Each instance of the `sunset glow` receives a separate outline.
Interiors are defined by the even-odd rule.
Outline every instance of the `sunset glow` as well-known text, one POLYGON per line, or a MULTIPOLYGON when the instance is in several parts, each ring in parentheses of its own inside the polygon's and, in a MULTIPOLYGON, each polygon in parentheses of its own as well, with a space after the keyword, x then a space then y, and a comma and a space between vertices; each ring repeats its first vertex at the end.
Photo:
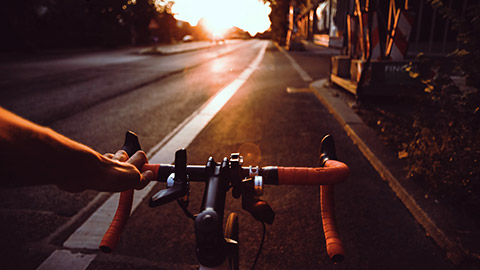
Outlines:
POLYGON ((198 21, 203 18, 206 26, 214 35, 219 34, 231 27, 235 26, 247 31, 254 36, 257 32, 263 32, 270 27, 269 14, 271 10, 269 6, 264 4, 258 0, 205 0, 201 1, 197 0, 176 0, 172 7, 172 11, 176 19, 189 22, 193 26, 197 25, 198 21))

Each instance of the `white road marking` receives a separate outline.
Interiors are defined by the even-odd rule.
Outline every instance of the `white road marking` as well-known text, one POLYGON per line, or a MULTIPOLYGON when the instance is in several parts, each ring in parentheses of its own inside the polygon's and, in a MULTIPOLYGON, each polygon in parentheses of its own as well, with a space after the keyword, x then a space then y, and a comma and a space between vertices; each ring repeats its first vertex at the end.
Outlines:
MULTIPOLYGON (((246 81, 258 66, 263 58, 268 42, 263 42, 261 49, 252 63, 231 83, 221 90, 187 118, 148 153, 150 163, 165 163, 170 164, 173 160, 175 151, 181 148, 186 148, 201 131, 246 81)), ((97 211, 68 238, 63 245, 65 249, 72 248, 97 250, 100 242, 102 238, 113 218, 119 199, 119 192, 109 198, 97 211)), ((96 256, 96 254, 92 254, 86 255, 81 253, 71 254, 69 250, 57 250, 50 255, 37 269, 66 269, 70 270, 75 269, 86 269, 96 256), (80 268, 72 268, 73 264, 78 265, 80 268)), ((132 208, 132 213, 147 195, 156 183, 152 182, 144 189, 135 193, 132 208)))
POLYGON ((304 81, 307 82, 313 81, 313 80, 305 70, 299 66, 299 64, 295 61, 293 57, 292 57, 280 46, 276 43, 275 42, 276 47, 284 54, 291 63, 293 67, 299 74, 304 81))
POLYGON ((81 270, 86 269, 96 256, 95 254, 91 254, 73 253, 68 250, 57 250, 52 253, 52 255, 45 260, 37 269, 38 270, 60 269, 77 270, 81 270))

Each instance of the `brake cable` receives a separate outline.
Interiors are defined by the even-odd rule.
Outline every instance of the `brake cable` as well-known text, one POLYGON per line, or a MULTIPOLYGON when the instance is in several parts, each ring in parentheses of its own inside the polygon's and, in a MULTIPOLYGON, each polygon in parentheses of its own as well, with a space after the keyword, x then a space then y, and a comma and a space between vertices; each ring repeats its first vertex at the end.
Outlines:
POLYGON ((263 228, 263 232, 262 237, 259 248, 257 253, 253 264, 251 269, 254 270, 254 268, 255 268, 260 255, 263 249, 264 242, 266 233, 266 227, 265 222, 259 222, 262 224, 263 228))

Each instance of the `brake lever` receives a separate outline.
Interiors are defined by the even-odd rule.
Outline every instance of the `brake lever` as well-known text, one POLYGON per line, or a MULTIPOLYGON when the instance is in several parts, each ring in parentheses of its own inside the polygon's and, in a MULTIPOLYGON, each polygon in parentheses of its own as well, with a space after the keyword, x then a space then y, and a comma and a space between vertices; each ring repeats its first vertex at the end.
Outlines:
POLYGON ((185 149, 179 149, 175 154, 175 159, 174 178, 173 185, 165 189, 161 190, 151 197, 149 203, 149 207, 157 207, 174 201, 186 196, 189 192, 189 188, 188 177, 186 172, 187 160, 187 155, 185 149))
POLYGON ((334 139, 333 139, 332 135, 328 134, 323 138, 321 142, 320 155, 320 167, 324 167, 326 162, 329 160, 337 160, 337 156, 336 155, 334 139))
MULTIPOLYGON (((250 213, 257 221, 264 222, 270 225, 274 223, 275 213, 268 203, 266 201, 259 199, 260 194, 261 196, 262 191, 258 192, 256 188, 255 180, 260 181, 263 181, 258 175, 254 181, 253 179, 249 179, 242 181, 242 208, 246 211, 250 213)), ((261 185, 263 186, 263 182, 261 185)))
POLYGON ((122 149, 123 150, 128 154, 128 157, 130 157, 136 153, 137 151, 141 150, 141 147, 139 142, 138 137, 135 133, 131 131, 127 131, 125 135, 125 141, 123 146, 122 149))

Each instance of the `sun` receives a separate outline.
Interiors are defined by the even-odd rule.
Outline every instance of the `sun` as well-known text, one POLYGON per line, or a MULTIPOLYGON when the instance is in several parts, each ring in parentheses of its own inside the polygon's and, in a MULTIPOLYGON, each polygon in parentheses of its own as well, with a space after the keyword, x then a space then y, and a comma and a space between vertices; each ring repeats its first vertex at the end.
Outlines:
POLYGON ((215 38, 221 37, 226 33, 229 28, 233 27, 233 25, 228 24, 224 24, 221 20, 215 17, 205 17, 207 18, 202 18, 202 25, 205 29, 207 31, 215 38))
POLYGON ((253 35, 259 32, 263 32, 270 27, 270 22, 268 16, 271 10, 270 6, 258 0, 205 0, 201 1, 197 0, 176 0, 172 7, 172 11, 176 19, 186 21, 195 27, 201 19, 208 31, 215 35, 221 35, 228 29, 234 26, 238 27, 248 32, 253 35))

